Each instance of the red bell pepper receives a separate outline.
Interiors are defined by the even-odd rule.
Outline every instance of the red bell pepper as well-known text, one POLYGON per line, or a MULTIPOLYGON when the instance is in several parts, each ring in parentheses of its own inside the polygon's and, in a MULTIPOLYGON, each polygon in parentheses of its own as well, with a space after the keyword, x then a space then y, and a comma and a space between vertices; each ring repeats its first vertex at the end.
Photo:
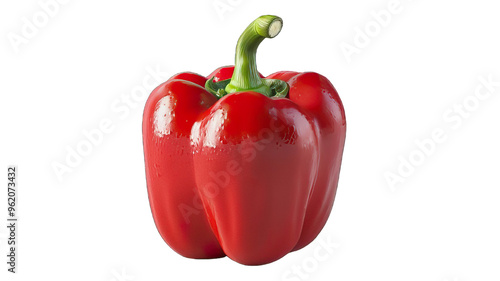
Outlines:
POLYGON ((251 23, 241 36, 237 44, 235 66, 219 68, 207 77, 188 72, 175 75, 152 92, 145 106, 143 121, 143 137, 147 185, 152 214, 159 232, 168 245, 178 253, 188 258, 214 258, 226 256, 242 264, 255 265, 272 262, 309 244, 319 233, 325 224, 332 208, 336 192, 345 138, 346 126, 344 109, 336 90, 326 77, 316 73, 281 71, 264 78, 258 73, 255 59, 257 48, 264 38, 273 38, 281 31, 282 19, 275 16, 262 16, 251 23))

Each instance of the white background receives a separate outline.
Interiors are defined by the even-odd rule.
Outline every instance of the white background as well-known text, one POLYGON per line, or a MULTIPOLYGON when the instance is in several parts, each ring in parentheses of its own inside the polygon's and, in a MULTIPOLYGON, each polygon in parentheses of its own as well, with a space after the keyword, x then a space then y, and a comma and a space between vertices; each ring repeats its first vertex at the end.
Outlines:
MULTIPOLYGON (((500 280, 500 146, 500 86, 493 86, 489 97, 479 78, 500 81, 499 4, 492 0, 457 1, 403 0, 390 5, 391 0, 363 1, 249 1, 242 0, 168 1, 70 1, 50 7, 50 17, 42 7, 48 0, 2 1, 0 5, 0 130, 0 165, 5 184, 8 164, 19 165, 19 243, 17 276, 7 272, 5 263, 7 230, 2 222, 0 230, 1 280, 101 280, 105 281, 204 280, 318 280, 450 281, 500 280), (152 69, 158 68, 164 80, 175 73, 188 70, 207 75, 215 68, 233 63, 234 49, 238 36, 250 22, 262 14, 276 14, 284 19, 284 28, 277 38, 264 41, 257 54, 260 73, 267 74, 281 70, 316 71, 330 78, 343 100, 347 117, 348 130, 338 194, 332 214, 321 234, 311 245, 268 265, 254 267, 242 266, 226 258, 214 260, 190 260, 177 255, 163 242, 154 225, 147 200, 141 133, 142 110, 148 94, 140 95, 143 80, 148 78, 152 69), (53 168, 54 163, 66 164, 67 153, 86 140, 83 132, 96 130, 104 119, 112 123, 112 131, 59 180, 53 168), (416 143, 432 137, 434 129, 442 133, 440 143, 426 141, 426 149, 420 149, 416 143), (348 43, 357 52, 346 56, 342 50, 348 43), (378 23, 375 15, 387 14, 390 9, 391 16, 378 23), (335 242, 333 252, 323 248, 326 241, 335 242), (36 23, 35 30, 22 35, 29 23, 36 23), (401 177, 392 185, 385 179, 389 175, 401 177), (316 249, 328 257, 319 261, 314 253, 316 249), (465 101, 463 117, 456 112, 465 101), (13 37, 25 39, 19 44, 12 43, 13 37), (477 88, 482 95, 480 101, 474 94, 477 88)), ((6 212, 6 186, 0 194, 2 220, 6 212)))

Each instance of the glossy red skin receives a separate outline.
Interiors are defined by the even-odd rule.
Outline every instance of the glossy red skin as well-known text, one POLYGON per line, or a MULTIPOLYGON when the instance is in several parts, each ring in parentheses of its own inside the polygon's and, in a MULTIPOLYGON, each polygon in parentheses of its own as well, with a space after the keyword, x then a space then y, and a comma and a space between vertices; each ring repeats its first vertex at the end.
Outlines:
POLYGON ((234 67, 224 67, 218 69, 206 78, 193 73, 179 73, 155 89, 146 103, 143 122, 143 134, 148 192, 154 220, 163 239, 179 254, 192 258, 214 258, 226 255, 240 263, 250 265, 264 264, 277 260, 291 251, 299 249, 310 243, 322 229, 330 213, 336 193, 346 129, 344 109, 335 89, 326 78, 316 73, 278 72, 266 78, 286 80, 290 86, 289 98, 270 98, 256 92, 242 92, 230 94, 218 100, 201 86, 212 76, 217 81, 231 78, 234 67), (198 211, 189 213, 188 220, 178 206, 191 206, 198 211))

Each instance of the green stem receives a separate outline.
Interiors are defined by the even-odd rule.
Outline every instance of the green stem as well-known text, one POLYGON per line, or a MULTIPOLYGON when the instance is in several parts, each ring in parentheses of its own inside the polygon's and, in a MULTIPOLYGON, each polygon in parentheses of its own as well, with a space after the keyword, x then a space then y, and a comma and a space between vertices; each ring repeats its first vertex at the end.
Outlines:
POLYGON ((205 87, 209 92, 220 98, 228 94, 245 91, 252 91, 260 93, 269 97, 282 98, 287 96, 289 89, 289 85, 284 81, 276 79, 265 79, 260 77, 257 69, 256 60, 256 54, 259 44, 266 38, 273 38, 278 35, 282 27, 282 19, 276 16, 267 15, 260 17, 251 23, 245 30, 240 37, 236 46, 235 69, 232 78, 215 82, 213 78, 207 80, 205 87))
POLYGON ((271 96, 272 92, 269 83, 265 83, 264 79, 259 76, 256 63, 256 54, 259 44, 266 38, 273 38, 278 35, 282 27, 282 19, 276 16, 266 15, 258 18, 249 25, 242 34, 239 39, 236 48, 235 67, 233 75, 230 82, 225 88, 225 93, 230 93, 242 91, 253 91, 261 93, 267 96, 271 96))

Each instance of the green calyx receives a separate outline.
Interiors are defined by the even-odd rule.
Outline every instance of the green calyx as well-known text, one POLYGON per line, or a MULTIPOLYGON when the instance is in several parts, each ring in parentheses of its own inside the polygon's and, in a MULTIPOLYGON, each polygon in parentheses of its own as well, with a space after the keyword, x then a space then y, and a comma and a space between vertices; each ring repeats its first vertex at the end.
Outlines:
POLYGON ((256 54, 259 44, 266 38, 273 38, 278 35, 282 28, 283 23, 281 17, 266 15, 258 18, 251 23, 245 30, 240 37, 236 46, 235 67, 233 75, 231 79, 215 82, 210 78, 205 85, 206 89, 219 98, 230 93, 245 91, 252 91, 260 93, 269 97, 285 97, 288 93, 289 87, 287 83, 281 80, 275 79, 265 79, 260 77, 257 69, 256 60, 256 54))

